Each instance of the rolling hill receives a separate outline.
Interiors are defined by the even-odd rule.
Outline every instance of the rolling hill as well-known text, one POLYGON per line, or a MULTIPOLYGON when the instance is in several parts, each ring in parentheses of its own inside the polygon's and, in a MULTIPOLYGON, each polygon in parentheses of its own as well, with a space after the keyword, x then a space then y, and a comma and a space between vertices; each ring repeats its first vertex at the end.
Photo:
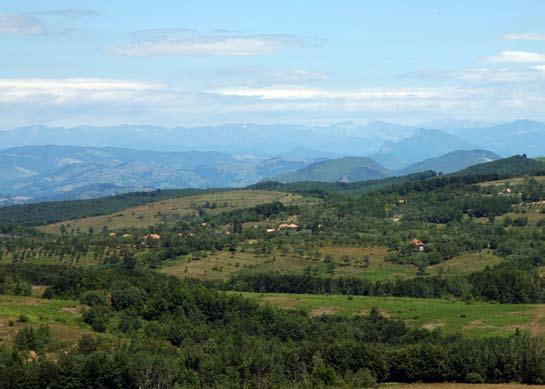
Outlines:
POLYGON ((470 166, 493 161, 501 158, 500 156, 492 152, 484 150, 459 150, 434 158, 429 158, 423 161, 411 165, 396 172, 399 175, 404 175, 418 172, 431 170, 444 173, 452 173, 466 168, 470 166))
POLYGON ((452 175, 479 175, 496 174, 500 176, 530 175, 534 174, 545 173, 545 162, 527 157, 526 155, 516 155, 514 156, 472 166, 454 173, 452 175))
POLYGON ((455 136, 439 130, 421 129, 409 137, 396 141, 385 141, 378 152, 369 157, 389 169, 397 170, 427 158, 437 157, 453 151, 459 150, 476 149, 475 145, 455 136))
POLYGON ((371 159, 363 157, 345 157, 341 158, 315 163, 291 173, 277 176, 274 180, 284 183, 303 181, 336 182, 350 182, 379 179, 384 178, 390 175, 389 171, 371 159))

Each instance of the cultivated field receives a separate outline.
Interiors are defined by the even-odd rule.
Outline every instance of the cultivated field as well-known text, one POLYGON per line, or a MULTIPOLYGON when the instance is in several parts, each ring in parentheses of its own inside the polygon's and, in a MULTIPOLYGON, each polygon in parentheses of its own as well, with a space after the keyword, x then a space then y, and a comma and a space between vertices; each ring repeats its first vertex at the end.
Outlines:
MULTIPOLYGON (((445 333, 452 333, 461 332, 467 335, 476 337, 512 334, 518 328, 527 330, 536 335, 545 333, 545 305, 499 304, 493 304, 477 302, 467 303, 460 301, 444 299, 426 299, 387 297, 350 296, 340 295, 311 295, 268 293, 241 293, 242 295, 283 308, 290 309, 303 310, 312 316, 327 315, 333 315, 351 316, 368 313, 371 308, 377 308, 385 316, 402 320, 408 325, 415 328, 439 329, 445 333)), ((236 295, 240 292, 230 292, 236 295)))
POLYGON ((143 228, 165 222, 174 222, 183 216, 187 216, 198 213, 198 208, 205 207, 207 213, 214 214, 276 201, 280 201, 286 204, 302 201, 302 197, 294 194, 270 191, 247 190, 220 192, 194 196, 189 196, 150 203, 127 209, 113 214, 91 217, 70 221, 66 221, 38 227, 41 231, 54 234, 59 233, 61 225, 64 225, 69 232, 78 230, 86 234, 91 228, 98 232, 105 226, 112 230, 127 228, 143 228))

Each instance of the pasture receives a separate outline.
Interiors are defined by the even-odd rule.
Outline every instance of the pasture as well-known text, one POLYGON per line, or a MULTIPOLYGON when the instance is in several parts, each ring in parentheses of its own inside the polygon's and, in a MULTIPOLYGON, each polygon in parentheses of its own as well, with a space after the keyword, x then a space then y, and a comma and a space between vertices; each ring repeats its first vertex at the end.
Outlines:
POLYGON ((412 328, 438 329, 442 332, 448 334, 461 332, 468 336, 479 337, 498 335, 502 336, 514 333, 516 329, 527 330, 536 335, 545 334, 545 305, 495 304, 478 302, 466 303, 458 300, 442 299, 427 299, 396 297, 378 297, 335 295, 315 295, 268 293, 251 293, 229 292, 254 299, 260 302, 286 309, 302 310, 312 316, 327 315, 355 316, 368 313, 370 309, 377 308, 384 316, 401 320, 412 328))
POLYGON ((80 338, 82 334, 91 333, 86 324, 81 320, 81 310, 82 306, 76 301, 66 300, 44 299, 33 297, 14 296, 6 295, 0 295, 0 345, 4 343, 10 343, 17 332, 26 326, 31 326, 48 325, 55 339, 61 341, 75 341, 80 338), (27 319, 21 320, 22 316, 27 319))

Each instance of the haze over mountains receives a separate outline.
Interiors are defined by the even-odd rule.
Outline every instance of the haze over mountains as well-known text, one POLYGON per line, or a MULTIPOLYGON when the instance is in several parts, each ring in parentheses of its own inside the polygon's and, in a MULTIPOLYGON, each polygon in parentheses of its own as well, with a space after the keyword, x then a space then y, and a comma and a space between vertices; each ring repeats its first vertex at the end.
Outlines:
POLYGON ((384 122, 373 122, 363 126, 350 121, 322 127, 238 124, 192 128, 167 128, 155 126, 140 126, 53 128, 42 126, 25 127, 0 132, 0 188, 5 204, 20 201, 94 197, 131 191, 161 188, 194 188, 244 186, 271 179, 287 182, 310 180, 352 182, 407 174, 427 170, 449 173, 477 164, 516 154, 545 155, 545 124, 527 120, 492 126, 467 121, 447 121, 432 123, 449 130, 418 128, 384 122))

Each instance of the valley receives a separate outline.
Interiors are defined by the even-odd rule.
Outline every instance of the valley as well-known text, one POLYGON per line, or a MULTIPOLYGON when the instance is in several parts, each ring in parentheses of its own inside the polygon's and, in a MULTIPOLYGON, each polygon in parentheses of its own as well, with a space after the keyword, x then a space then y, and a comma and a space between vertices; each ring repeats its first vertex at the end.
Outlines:
MULTIPOLYGON (((324 356, 331 366, 343 366, 334 356, 353 348, 386 350, 371 357, 385 367, 366 374, 367 379, 392 387, 403 387, 395 382, 415 381, 406 369, 397 369, 400 359, 417 367, 423 356, 397 357, 421 349, 433 353, 433 366, 466 358, 484 359, 484 355, 500 355, 496 345, 500 345, 502 358, 515 358, 537 346, 545 333, 543 289, 543 227, 545 223, 545 164, 522 155, 483 163, 452 174, 420 174, 344 183, 317 182, 263 183, 248 188, 188 189, 145 192, 95 199, 37 203, 0 208, 3 219, 22 222, 1 224, 0 292, 0 344, 36 361, 101 355, 126 356, 125 343, 139 348, 138 364, 146 363, 149 344, 179 358, 190 350, 223 361, 224 352, 243 359, 256 357, 255 341, 267 348, 285 348, 301 356, 310 350, 324 356), (246 339, 234 349, 228 339, 246 339), (134 346, 134 338, 144 346, 134 346)), ((439 381, 473 382, 446 372, 437 372, 439 381)), ((496 373, 474 367, 483 380, 495 380, 496 373)), ((285 369, 306 367, 307 361, 288 365, 278 362, 285 369)), ((285 373, 268 372, 282 381, 285 373)), ((260 359, 271 353, 262 349, 260 359)), ((347 374, 341 380, 356 380, 347 374)))

